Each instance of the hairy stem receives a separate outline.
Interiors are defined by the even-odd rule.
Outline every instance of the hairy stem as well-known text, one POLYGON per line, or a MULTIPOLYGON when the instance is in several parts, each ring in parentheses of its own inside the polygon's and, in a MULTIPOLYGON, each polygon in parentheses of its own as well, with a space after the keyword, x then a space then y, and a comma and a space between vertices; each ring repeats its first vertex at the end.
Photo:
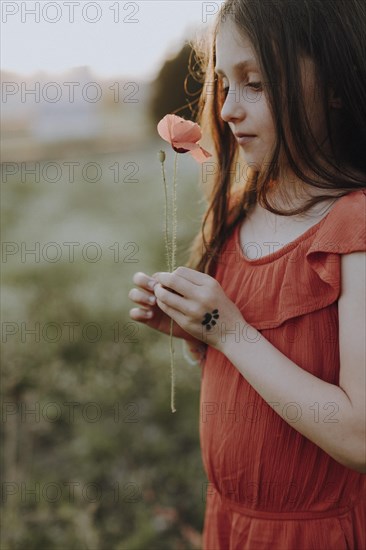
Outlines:
POLYGON ((171 255, 170 245, 170 241, 168 233, 168 200, 167 187, 164 162, 165 161, 161 162, 162 170, 163 181, 165 196, 165 243, 166 257, 168 269, 169 272, 171 272, 171 261, 170 257, 171 255))
MULTIPOLYGON (((176 151, 174 161, 173 189, 172 198, 172 246, 171 250, 172 254, 171 263, 171 271, 175 270, 176 241, 177 231, 177 203, 176 199, 177 183, 177 162, 178 154, 176 151)), ((174 358, 173 335, 173 319, 171 319, 170 326, 170 347, 171 369, 171 408, 172 412, 176 412, 175 405, 175 379, 174 358)))

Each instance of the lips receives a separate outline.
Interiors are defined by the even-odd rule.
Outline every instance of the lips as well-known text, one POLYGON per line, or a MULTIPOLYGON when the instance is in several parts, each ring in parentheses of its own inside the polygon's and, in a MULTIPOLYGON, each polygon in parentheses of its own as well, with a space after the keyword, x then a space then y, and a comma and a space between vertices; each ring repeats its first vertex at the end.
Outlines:
POLYGON ((251 134, 244 133, 238 132, 239 133, 235 133, 235 135, 237 138, 246 137, 255 137, 255 135, 251 134))
POLYGON ((246 146, 246 145, 251 143, 255 138, 256 136, 254 135, 242 133, 235 133, 236 140, 239 145, 246 146))

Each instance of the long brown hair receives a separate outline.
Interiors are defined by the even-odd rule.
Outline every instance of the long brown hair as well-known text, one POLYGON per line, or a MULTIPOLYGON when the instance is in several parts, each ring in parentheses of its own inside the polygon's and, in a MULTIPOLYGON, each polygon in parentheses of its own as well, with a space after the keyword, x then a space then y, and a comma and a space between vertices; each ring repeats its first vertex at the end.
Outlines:
POLYGON ((189 259, 185 265, 199 271, 211 274, 219 257, 220 249, 238 222, 244 218, 256 202, 277 215, 292 215, 304 213, 315 204, 331 196, 324 193, 313 197, 299 208, 285 211, 275 208, 268 200, 267 195, 280 172, 279 153, 284 150, 289 165, 297 177, 308 186, 326 190, 339 190, 337 198, 366 186, 366 4, 361 0, 227 0, 220 9, 209 37, 204 40, 192 42, 203 80, 202 92, 199 98, 197 120, 213 148, 215 169, 211 184, 205 190, 208 205, 202 219, 201 229, 191 245, 189 259), (214 68, 216 60, 215 43, 218 30, 228 17, 234 21, 239 32, 248 37, 253 46, 266 87, 266 92, 276 131, 276 142, 273 149, 271 161, 260 171, 248 168, 239 186, 235 186, 233 175, 240 160, 240 150, 228 124, 222 120, 220 114, 224 100, 220 81, 215 77, 214 68), (319 145, 319 163, 311 153, 311 135, 307 123, 299 71, 299 56, 309 56, 315 64, 317 82, 320 87, 331 151, 330 157, 319 145), (341 100, 343 108, 335 110, 331 116, 328 111, 328 94, 330 85, 341 100), (275 84, 273 75, 281 75, 281 87, 275 84), (306 174, 300 169, 300 165, 307 167, 306 174), (300 161, 295 163, 293 152, 300 161), (309 177, 309 168, 314 177, 309 177), (285 120, 289 121, 287 129, 285 120))

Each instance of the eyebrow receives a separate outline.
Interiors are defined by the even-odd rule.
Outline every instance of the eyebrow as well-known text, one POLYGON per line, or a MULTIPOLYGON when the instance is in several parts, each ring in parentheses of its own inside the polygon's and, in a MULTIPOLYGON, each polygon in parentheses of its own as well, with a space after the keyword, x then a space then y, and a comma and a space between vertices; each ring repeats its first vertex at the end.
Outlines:
MULTIPOLYGON (((234 72, 238 72, 236 73, 242 72, 248 68, 248 67, 257 68, 257 65, 255 60, 254 59, 250 59, 237 63, 234 67, 234 72)), ((215 66, 214 71, 216 74, 225 75, 224 71, 217 67, 216 68, 215 66)))

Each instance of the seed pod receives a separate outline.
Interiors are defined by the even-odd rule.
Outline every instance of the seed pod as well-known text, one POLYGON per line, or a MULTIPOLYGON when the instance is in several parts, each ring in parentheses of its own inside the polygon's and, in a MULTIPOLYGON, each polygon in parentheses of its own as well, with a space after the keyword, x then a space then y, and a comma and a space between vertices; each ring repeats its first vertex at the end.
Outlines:
POLYGON ((159 161, 162 163, 165 161, 166 156, 164 151, 162 150, 160 150, 158 154, 159 161))

